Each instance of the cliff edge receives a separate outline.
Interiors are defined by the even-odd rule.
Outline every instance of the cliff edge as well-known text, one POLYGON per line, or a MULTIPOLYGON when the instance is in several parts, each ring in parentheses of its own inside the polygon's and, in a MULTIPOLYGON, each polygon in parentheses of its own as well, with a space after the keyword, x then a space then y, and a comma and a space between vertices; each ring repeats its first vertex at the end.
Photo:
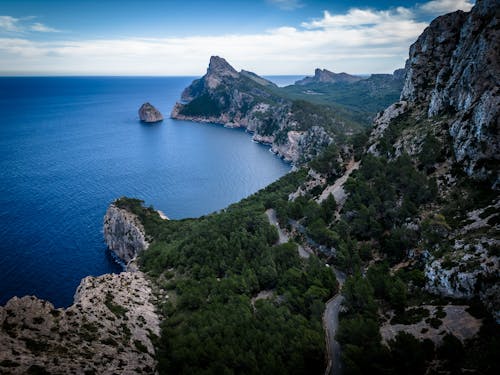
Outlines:
POLYGON ((127 209, 118 207, 116 204, 111 204, 108 208, 104 217, 104 239, 109 249, 120 259, 127 265, 127 270, 136 270, 137 268, 132 264, 137 255, 149 247, 149 243, 146 238, 144 228, 139 219, 136 215, 127 209))
POLYGON ((159 319, 154 306, 154 298, 149 283, 141 272, 126 272, 119 274, 108 274, 98 277, 87 277, 83 279, 75 294, 74 303, 66 309, 55 309, 52 304, 32 296, 15 297, 8 301, 6 305, 0 308, 0 372, 12 374, 43 373, 55 373, 60 374, 79 373, 113 374, 155 373, 156 363, 154 346, 152 339, 160 334, 159 319))

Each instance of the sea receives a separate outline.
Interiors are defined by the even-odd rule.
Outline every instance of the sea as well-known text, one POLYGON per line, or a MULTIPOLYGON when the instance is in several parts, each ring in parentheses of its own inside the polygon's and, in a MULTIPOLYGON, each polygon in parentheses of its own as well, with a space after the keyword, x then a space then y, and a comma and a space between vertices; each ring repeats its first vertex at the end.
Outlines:
MULTIPOLYGON (((138 198, 162 211, 172 219, 195 217, 217 211, 257 191, 290 171, 291 166, 270 152, 268 146, 251 142, 251 136, 242 129, 227 129, 220 125, 171 120, 168 115, 183 90, 194 77, 0 77, 0 306, 14 296, 34 295, 51 302, 58 308, 71 305, 77 287, 83 277, 123 271, 103 242, 103 219, 107 206, 116 198, 126 196, 138 198), (162 123, 146 124, 139 121, 138 110, 143 102, 149 102, 161 111, 165 118, 162 123)), ((292 83, 297 77, 268 77, 276 80, 280 86, 292 83)))

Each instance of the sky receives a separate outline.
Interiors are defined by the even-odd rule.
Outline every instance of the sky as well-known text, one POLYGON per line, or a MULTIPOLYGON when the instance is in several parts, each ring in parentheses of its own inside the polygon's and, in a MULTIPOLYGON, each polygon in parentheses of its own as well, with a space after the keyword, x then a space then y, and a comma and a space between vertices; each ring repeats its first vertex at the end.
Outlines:
POLYGON ((243 69, 262 75, 311 75, 315 68, 324 68, 336 72, 347 72, 353 74, 387 73, 404 66, 410 46, 435 17, 456 10, 469 11, 475 0, 430 0, 426 1, 358 0, 237 0, 230 1, 194 0, 146 0, 138 1, 120 0, 0 0, 0 75, 96 75, 199 76, 205 73, 210 56, 217 55, 224 57, 238 70, 243 69))

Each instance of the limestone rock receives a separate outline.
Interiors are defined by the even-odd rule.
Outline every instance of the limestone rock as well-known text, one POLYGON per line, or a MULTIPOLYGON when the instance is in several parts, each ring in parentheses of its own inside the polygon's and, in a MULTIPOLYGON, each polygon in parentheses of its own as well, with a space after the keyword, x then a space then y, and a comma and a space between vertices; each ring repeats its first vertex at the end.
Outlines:
POLYGON ((445 116, 451 118, 449 130, 452 139, 455 157, 469 176, 482 180, 488 179, 494 184, 498 184, 498 168, 500 156, 500 58, 498 52, 500 41, 500 10, 497 0, 478 0, 469 14, 459 11, 442 16, 435 19, 411 47, 409 57, 406 65, 407 73, 401 99, 409 102, 411 106, 421 109, 428 117, 445 116))
POLYGON ((143 273, 125 273, 84 278, 77 290, 73 305, 65 309, 55 309, 52 304, 32 296, 15 297, 8 301, 4 307, 0 307, 0 372, 12 374, 43 373, 65 374, 74 373, 120 374, 155 373, 156 364, 155 351, 151 338, 160 334, 159 319, 152 301, 154 297, 148 282, 143 273))
POLYGON ((139 114, 140 120, 147 123, 151 123, 158 122, 163 120, 163 116, 162 115, 154 106, 147 102, 142 105, 139 110, 139 114))
POLYGON ((146 238, 144 228, 138 217, 134 214, 125 209, 116 206, 112 203, 108 208, 104 218, 104 237, 107 245, 125 264, 129 264, 140 253, 149 247, 149 243, 146 238))

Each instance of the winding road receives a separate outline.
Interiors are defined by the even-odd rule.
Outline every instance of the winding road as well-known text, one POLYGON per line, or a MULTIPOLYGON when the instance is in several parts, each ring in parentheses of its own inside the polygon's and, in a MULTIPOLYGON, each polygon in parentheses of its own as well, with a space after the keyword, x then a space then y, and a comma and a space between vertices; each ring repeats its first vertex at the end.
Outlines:
MULTIPOLYGON (((279 244, 283 244, 288 242, 289 241, 289 237, 283 230, 279 225, 276 214, 276 211, 273 209, 269 209, 265 211, 270 223, 277 228, 279 236, 279 244)), ((303 246, 299 245, 298 244, 298 248, 299 256, 302 258, 309 258, 311 254, 311 253, 306 250, 303 246)))
POLYGON ((326 335, 326 341, 328 360, 327 367, 324 375, 338 375, 342 373, 341 358, 341 352, 339 343, 334 339, 337 331, 339 322, 338 318, 340 309, 344 298, 340 292, 346 276, 341 272, 335 269, 333 269, 339 284, 339 293, 326 302, 326 307, 323 316, 323 324, 326 335))
MULTIPOLYGON (((338 318, 340 309, 344 298, 340 293, 346 277, 344 273, 334 268, 332 268, 339 284, 339 293, 326 302, 326 306, 323 315, 323 325, 325 332, 325 336, 327 351, 327 367, 324 375, 339 375, 342 373, 341 360, 341 352, 339 343, 334 339, 337 331, 339 322, 338 318)), ((287 243, 289 241, 289 237, 279 225, 274 209, 267 209, 266 214, 270 223, 277 228, 279 236, 279 244, 287 243)), ((298 245, 299 256, 303 258, 308 258, 312 254, 303 247, 304 246, 298 245)), ((295 223, 291 223, 298 226, 301 224, 295 223)))

